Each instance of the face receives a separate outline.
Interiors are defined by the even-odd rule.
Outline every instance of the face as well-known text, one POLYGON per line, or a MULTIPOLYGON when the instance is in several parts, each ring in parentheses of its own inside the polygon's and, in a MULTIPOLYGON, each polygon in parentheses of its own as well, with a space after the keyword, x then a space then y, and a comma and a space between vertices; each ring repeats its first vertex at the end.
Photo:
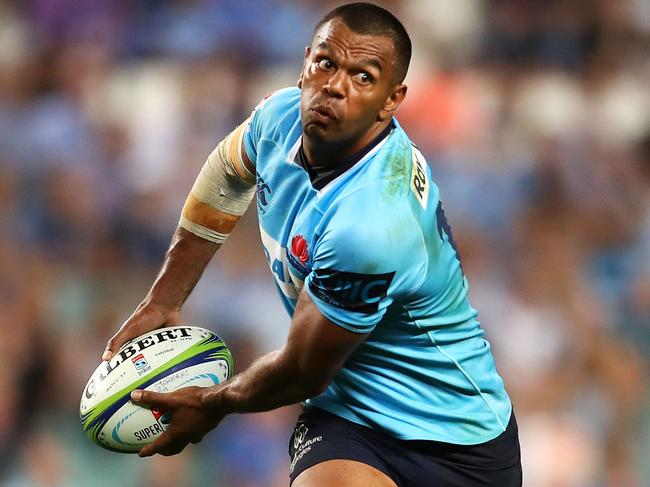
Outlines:
POLYGON ((339 145, 358 150, 366 144, 388 124, 394 110, 399 106, 406 92, 406 87, 396 81, 395 50, 393 42, 389 37, 358 34, 352 31, 340 20, 335 19, 323 25, 314 36, 311 48, 307 48, 305 59, 299 82, 301 89, 301 115, 304 137, 317 144, 339 145))

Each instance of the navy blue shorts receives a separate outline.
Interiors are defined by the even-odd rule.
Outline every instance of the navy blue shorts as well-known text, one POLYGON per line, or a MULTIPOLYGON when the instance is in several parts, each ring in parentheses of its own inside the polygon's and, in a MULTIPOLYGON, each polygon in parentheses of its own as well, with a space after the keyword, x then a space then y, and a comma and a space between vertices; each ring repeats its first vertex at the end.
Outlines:
POLYGON ((359 425, 317 408, 306 407, 298 420, 289 444, 290 466, 290 478, 291 484, 301 472, 321 462, 336 459, 354 460, 371 466, 386 474, 400 487, 467 487, 482 486, 519 487, 523 484, 517 423, 513 412, 506 430, 495 439, 476 445, 458 445, 433 441, 401 440, 364 426, 359 425))

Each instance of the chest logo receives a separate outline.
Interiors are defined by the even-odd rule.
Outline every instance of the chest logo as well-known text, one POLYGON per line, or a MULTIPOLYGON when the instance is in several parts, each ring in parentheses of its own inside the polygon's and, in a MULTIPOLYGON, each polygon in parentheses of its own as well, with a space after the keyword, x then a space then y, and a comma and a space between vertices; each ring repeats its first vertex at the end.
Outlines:
POLYGON ((307 241, 305 239, 302 235, 297 234, 292 238, 291 247, 292 254, 297 257, 301 264, 306 264, 309 258, 307 241))
POLYGON ((308 241, 301 235, 296 233, 292 238, 290 247, 286 251, 287 260, 289 264, 290 273, 295 281, 299 282, 299 286, 302 286, 302 283, 311 270, 307 267, 309 259, 308 241))

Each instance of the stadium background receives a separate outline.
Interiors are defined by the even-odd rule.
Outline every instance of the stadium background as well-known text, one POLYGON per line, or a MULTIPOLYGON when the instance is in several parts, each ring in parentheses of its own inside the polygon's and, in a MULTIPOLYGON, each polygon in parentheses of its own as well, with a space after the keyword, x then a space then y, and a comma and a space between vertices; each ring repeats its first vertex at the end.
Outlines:
MULTIPOLYGON (((82 387, 98 361, 105 342, 143 297, 159 266, 185 196, 207 153, 267 92, 294 83, 314 24, 336 2, 266 0, 119 1, 115 0, 0 0, 0 485, 13 487, 110 486, 165 486, 270 487, 286 485, 288 435, 297 410, 291 407, 267 414, 230 417, 202 443, 173 458, 140 459, 105 452, 84 438, 76 415, 82 387)), ((647 385, 650 348, 650 5, 647 0, 413 0, 382 2, 403 20, 415 41, 407 101, 397 115, 427 157, 443 197, 470 282, 472 303, 477 307, 517 410, 524 453, 525 485, 532 487, 650 486, 650 398, 647 385)), ((256 356, 283 343, 288 324, 261 252, 253 207, 209 269, 185 308, 184 321, 210 327, 228 340, 240 371, 256 356)))

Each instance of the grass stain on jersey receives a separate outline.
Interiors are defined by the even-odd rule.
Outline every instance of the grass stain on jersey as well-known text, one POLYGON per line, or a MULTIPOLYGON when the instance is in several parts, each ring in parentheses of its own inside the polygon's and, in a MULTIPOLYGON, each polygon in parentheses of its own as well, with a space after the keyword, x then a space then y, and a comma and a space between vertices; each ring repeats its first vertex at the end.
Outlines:
POLYGON ((389 153, 385 160, 385 164, 390 167, 389 174, 386 179, 384 189, 382 193, 382 198, 386 201, 392 201, 406 190, 409 184, 410 170, 409 164, 410 160, 410 148, 404 144, 401 144, 389 153))

